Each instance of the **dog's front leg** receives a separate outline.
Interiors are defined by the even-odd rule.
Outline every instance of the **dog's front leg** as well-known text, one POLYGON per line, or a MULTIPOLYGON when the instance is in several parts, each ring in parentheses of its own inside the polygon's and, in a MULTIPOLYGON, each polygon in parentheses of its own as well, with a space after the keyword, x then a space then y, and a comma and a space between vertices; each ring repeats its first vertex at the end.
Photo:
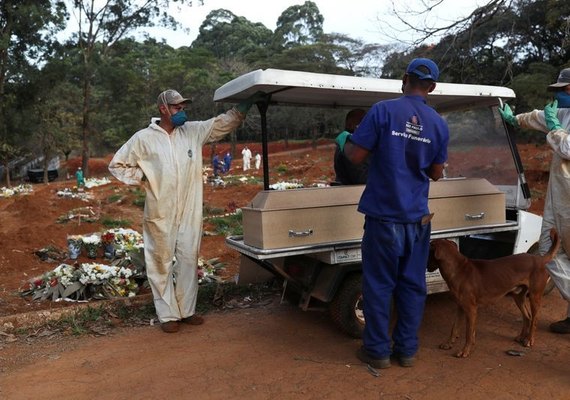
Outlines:
POLYGON ((466 317, 466 340, 465 344, 463 348, 460 352, 456 354, 456 357, 463 358, 469 357, 472 349, 475 343, 475 331, 477 315, 477 309, 476 305, 472 305, 465 311, 466 317))
POLYGON ((453 323, 450 336, 448 340, 440 345, 440 349, 448 350, 452 348, 454 343, 458 339, 459 335, 459 328, 461 323, 464 319, 464 313, 462 308, 458 304, 455 319, 453 323))

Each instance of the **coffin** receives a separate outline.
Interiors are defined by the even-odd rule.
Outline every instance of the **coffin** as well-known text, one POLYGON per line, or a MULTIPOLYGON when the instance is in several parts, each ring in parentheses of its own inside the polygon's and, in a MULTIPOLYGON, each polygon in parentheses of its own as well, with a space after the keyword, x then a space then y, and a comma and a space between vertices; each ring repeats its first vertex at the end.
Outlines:
MULTIPOLYGON (((297 189, 278 191, 271 190, 259 192, 248 206, 242 208, 243 216, 243 241, 247 245, 263 249, 275 249, 358 240, 362 238, 363 233, 364 215, 358 212, 357 207, 364 185, 297 189)), ((429 207, 434 216, 432 223, 432 231, 505 223, 505 195, 484 179, 462 179, 431 182, 429 207)))

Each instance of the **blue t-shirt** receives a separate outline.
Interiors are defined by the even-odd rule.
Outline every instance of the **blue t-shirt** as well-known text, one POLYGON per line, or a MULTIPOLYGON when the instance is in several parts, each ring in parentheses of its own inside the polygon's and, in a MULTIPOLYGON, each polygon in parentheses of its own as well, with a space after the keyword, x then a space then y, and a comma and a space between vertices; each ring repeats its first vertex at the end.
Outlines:
POLYGON ((429 179, 428 172, 431 165, 444 163, 447 159, 447 146, 449 139, 449 133, 447 123, 435 110, 426 104, 425 98, 418 96, 404 96, 397 99, 377 103, 369 110, 350 140, 371 152, 367 183, 359 204, 358 210, 366 215, 388 221, 402 223, 419 222, 424 215, 429 214, 428 205, 429 179))

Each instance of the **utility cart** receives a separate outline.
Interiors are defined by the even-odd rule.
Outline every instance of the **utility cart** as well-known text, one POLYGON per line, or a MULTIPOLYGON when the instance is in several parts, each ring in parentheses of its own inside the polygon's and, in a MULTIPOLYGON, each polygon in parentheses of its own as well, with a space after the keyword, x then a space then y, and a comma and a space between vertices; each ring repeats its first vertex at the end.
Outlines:
MULTIPOLYGON (((357 205, 364 186, 337 186, 283 190, 269 190, 267 113, 275 107, 290 106, 333 108, 343 115, 352 108, 368 108, 376 102, 401 96, 401 81, 269 69, 250 72, 231 81, 216 90, 214 100, 218 102, 236 103, 259 91, 271 94, 267 104, 257 104, 261 115, 264 188, 243 209, 243 236, 231 236, 226 239, 227 245, 241 253, 240 282, 268 274, 283 278, 284 296, 294 299, 304 311, 316 305, 327 307, 333 320, 341 330, 354 337, 360 337, 365 323, 361 303, 361 244, 364 216, 357 211, 357 205)), ((431 237, 454 240, 464 255, 474 258, 492 258, 519 253, 536 251, 542 218, 526 211, 530 205, 530 195, 519 156, 509 126, 503 122, 497 110, 501 102, 516 97, 512 89, 492 86, 439 83, 428 98, 428 103, 446 119, 450 129, 449 155, 444 178, 430 184, 429 203, 430 212, 434 213, 431 237)), ((426 273, 428 293, 446 292, 447 287, 440 273, 426 273)))

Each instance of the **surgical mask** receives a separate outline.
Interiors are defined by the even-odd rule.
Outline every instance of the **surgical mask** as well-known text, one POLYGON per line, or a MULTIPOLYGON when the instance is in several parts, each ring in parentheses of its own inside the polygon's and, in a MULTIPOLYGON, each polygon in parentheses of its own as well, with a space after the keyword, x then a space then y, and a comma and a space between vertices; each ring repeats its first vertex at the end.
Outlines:
POLYGON ((175 114, 170 117, 172 124, 176 127, 182 126, 188 119, 186 114, 185 111, 181 110, 175 114))
POLYGON ((558 91, 560 92, 556 92, 556 96, 555 96, 558 101, 558 108, 570 108, 570 94, 564 91, 558 91))

